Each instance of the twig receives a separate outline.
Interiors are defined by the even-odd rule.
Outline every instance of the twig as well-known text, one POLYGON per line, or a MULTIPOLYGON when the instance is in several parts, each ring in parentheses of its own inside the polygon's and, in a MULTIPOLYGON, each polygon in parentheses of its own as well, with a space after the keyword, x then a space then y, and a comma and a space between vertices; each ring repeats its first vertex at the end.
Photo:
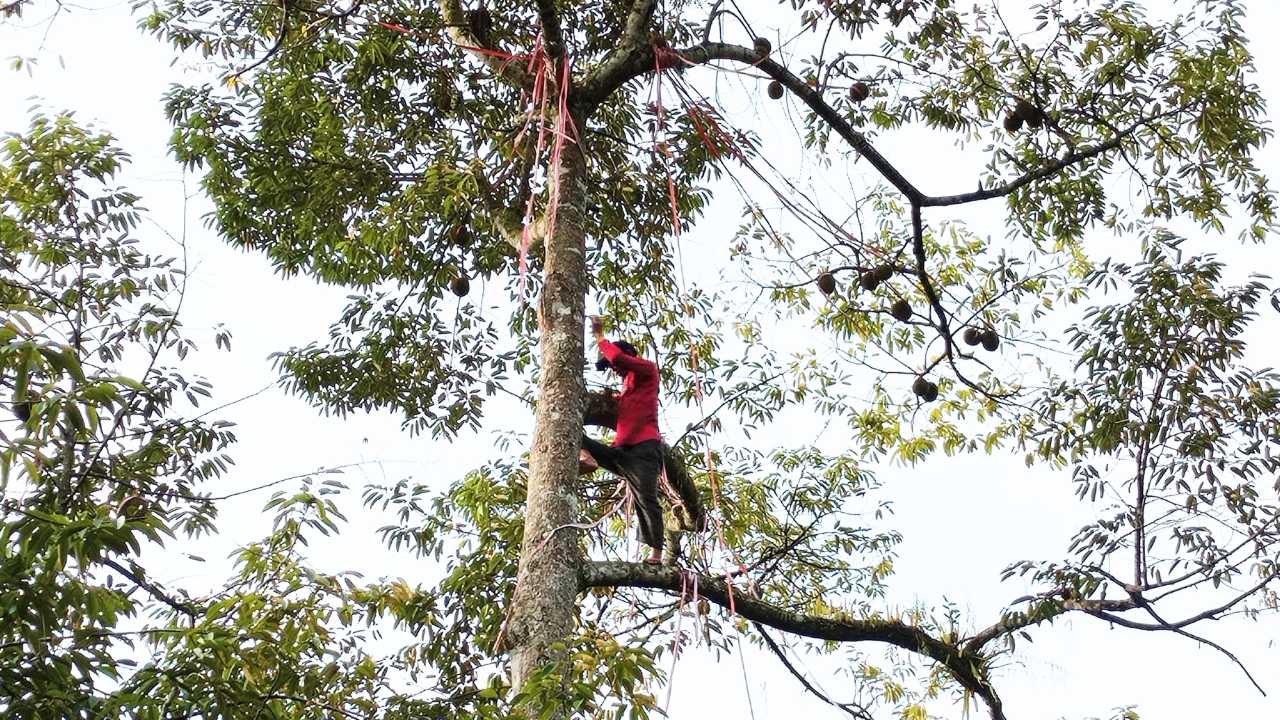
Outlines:
MULTIPOLYGON (((246 67, 233 74, 231 78, 237 78, 266 63, 280 51, 287 36, 288 22, 291 8, 288 0, 280 0, 281 16, 277 37, 274 43, 263 56, 246 67)), ((358 7, 358 3, 352 7, 358 7)))
POLYGON ((199 610, 188 603, 178 600, 166 592, 159 586, 147 580, 114 560, 106 559, 103 564, 115 570, 156 599, 193 619, 201 614, 199 610))
POLYGON ((827 696, 817 688, 794 666, 786 655, 783 648, 765 631, 764 626, 757 622, 753 622, 753 626, 763 639, 768 647, 790 673, 812 694, 824 702, 843 711, 853 717, 863 720, 873 720, 866 709, 855 703, 840 703, 827 696))

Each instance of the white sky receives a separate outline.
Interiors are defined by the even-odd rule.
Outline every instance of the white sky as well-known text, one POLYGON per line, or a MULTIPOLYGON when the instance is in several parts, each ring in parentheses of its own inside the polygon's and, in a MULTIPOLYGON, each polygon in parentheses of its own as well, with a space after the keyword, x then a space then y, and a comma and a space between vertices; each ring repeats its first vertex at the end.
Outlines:
MULTIPOLYGON (((47 2, 29 9, 20 25, 0 25, 0 57, 37 57, 33 72, 0 71, 0 132, 26 128, 29 106, 68 110, 114 134, 135 160, 123 183, 142 195, 157 224, 177 234, 186 225, 193 269, 183 321, 207 351, 196 358, 223 403, 273 382, 267 354, 322 338, 344 303, 344 290, 276 277, 264 256, 232 250, 200 224, 209 204, 198 195, 198 178, 185 175, 167 155, 168 126, 158 99, 168 84, 198 77, 194 70, 170 65, 170 49, 137 34, 124 2, 88 10, 68 6, 50 27, 47 2), (213 354, 210 329, 220 321, 233 330, 233 352, 213 354)), ((889 601, 898 607, 949 599, 970 613, 973 624, 987 625, 1024 589, 1016 583, 999 584, 998 573, 1010 560, 1061 558, 1081 516, 1066 473, 1026 470, 1019 459, 977 457, 934 460, 917 468, 878 468, 895 508, 894 525, 904 533, 889 601)), ((1261 697, 1226 658, 1180 637, 1114 630, 1090 618, 1073 618, 1031 631, 1036 643, 1022 646, 996 680, 1010 718, 1105 717, 1114 706, 1136 705, 1144 718, 1170 719, 1280 717, 1280 701, 1261 697)), ((397 418, 385 415, 322 419, 302 401, 271 391, 224 413, 238 424, 237 469, 224 481, 229 491, 324 467, 361 463, 341 478, 353 487, 412 476, 441 487, 485 460, 493 445, 489 432, 447 445, 402 434, 397 418)), ((693 652, 681 659, 669 712, 674 719, 725 716, 767 718, 844 716, 805 694, 770 655, 746 649, 750 707, 738 658, 693 652)), ((431 580, 428 573, 380 546, 374 533, 378 518, 356 517, 341 541, 313 545, 325 569, 361 567, 368 576, 400 576, 412 583, 431 580)), ((222 537, 194 551, 209 562, 175 565, 166 579, 213 583, 226 574, 225 556, 235 544, 260 536, 270 518, 259 511, 267 496, 258 494, 223 512, 222 537)), ((1260 624, 1232 620, 1202 628, 1205 634, 1236 652, 1274 697, 1280 694, 1280 632, 1273 618, 1260 624)), ((918 137, 886 137, 881 149, 928 191, 963 190, 972 184, 972 157, 940 164, 938 154, 951 148, 922 146, 918 137)), ((1280 51, 1270 36, 1280 24, 1280 8, 1274 0, 1251 0, 1249 24, 1260 82, 1272 107, 1280 107, 1280 51)), ((789 123, 776 106, 755 110, 744 100, 738 110, 783 153, 796 153, 789 123)), ((825 659, 803 658, 812 679, 837 699, 852 698, 852 690, 825 659)), ((1228 240, 1218 250, 1248 269, 1266 271, 1276 257, 1274 249, 1244 251, 1228 240)), ((490 411, 488 430, 529 432, 528 415, 505 404, 510 414, 490 411)), ((997 235, 1003 207, 996 203, 965 212, 964 219, 997 235)), ((736 227, 740 202, 734 193, 723 194, 715 210, 728 224, 707 222, 708 227, 736 227)), ((720 249, 709 231, 698 231, 685 241, 713 257, 720 249)), ((667 428, 682 427, 695 413, 670 409, 663 418, 667 428)), ((1280 158, 1274 145, 1263 153, 1272 178, 1280 178, 1280 158)), ((1275 356, 1274 332, 1260 354, 1275 356)), ((960 717, 960 709, 949 709, 942 717, 960 717)), ((793 435, 814 431, 801 425, 793 435)))

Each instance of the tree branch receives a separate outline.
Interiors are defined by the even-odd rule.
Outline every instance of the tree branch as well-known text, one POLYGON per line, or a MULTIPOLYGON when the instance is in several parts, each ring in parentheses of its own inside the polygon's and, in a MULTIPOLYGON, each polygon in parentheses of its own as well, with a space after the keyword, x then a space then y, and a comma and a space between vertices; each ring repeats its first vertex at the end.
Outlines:
MULTIPOLYGON (((488 212, 489 219, 496 227, 503 240, 514 250, 519 251, 523 245, 524 229, 522 213, 502 204, 499 193, 480 169, 471 175, 476 179, 479 189, 478 200, 488 212)), ((540 252, 546 235, 547 223, 546 213, 542 213, 532 221, 530 229, 531 241, 527 251, 535 255, 540 252)))
POLYGON ((778 81, 800 99, 863 157, 891 184, 906 196, 913 203, 922 200, 925 196, 857 130, 824 100, 820 92, 770 57, 762 59, 757 56, 754 49, 730 44, 709 42, 677 52, 690 63, 703 63, 713 60, 731 60, 755 66, 773 79, 778 81))
POLYGON ((103 564, 115 570, 156 599, 191 618, 197 617, 201 612, 189 603, 178 600, 158 586, 113 560, 107 559, 103 564))
MULTIPOLYGON (((976 633, 964 643, 962 647, 966 653, 975 654, 980 653, 986 644, 1000 637, 1057 617, 1071 611, 1080 611, 1088 613, 1109 611, 1120 612, 1135 609, 1136 605, 1130 600, 1108 600, 1104 599, 1092 600, 1063 599, 1054 607, 1045 606, 1029 612, 1015 611, 1006 613, 1000 621, 976 633)), ((1051 595, 1035 597, 1047 601, 1051 595)))
POLYGON ((1225 603, 1176 622, 1165 621, 1156 611, 1152 602, 1146 599, 1136 587, 1127 587, 1108 574, 1108 579, 1126 589, 1131 597, 1125 600, 1098 599, 1094 600, 1064 599, 1054 607, 1044 607, 1038 612, 1010 612, 997 623, 975 634, 962 646, 964 653, 975 654, 980 653, 984 645, 997 638, 1073 611, 1079 611, 1125 628, 1150 632, 1168 631, 1208 645, 1226 656, 1240 668, 1258 691, 1265 696, 1266 692, 1238 657, 1220 645, 1186 630, 1187 627, 1201 621, 1216 618, 1247 598, 1266 587, 1276 576, 1270 575, 1254 586, 1244 591, 1225 603), (1138 622, 1116 614, 1141 608, 1155 619, 1155 623, 1138 622))
MULTIPOLYGON (((721 577, 697 576, 696 581, 701 596, 750 620, 785 632, 815 639, 839 642, 880 642, 929 657, 944 666, 961 685, 987 703, 992 720, 1005 720, 1001 701, 986 676, 987 658, 979 654, 965 652, 962 648, 934 637, 923 629, 898 621, 824 617, 800 614, 744 594, 741 589, 731 589, 721 577)), ((587 562, 581 570, 582 589, 597 587, 630 587, 656 589, 679 594, 689 581, 687 571, 664 566, 617 562, 587 562)))
POLYGON ((1051 176, 1068 167, 1118 148, 1127 137, 1133 134, 1141 125, 1136 123, 1123 133, 1099 145, 1083 147, 1062 157, 1048 161, 1044 166, 997 187, 957 195, 939 196, 926 196, 921 199, 921 205, 925 207, 938 207, 958 205, 1003 197, 1031 183, 1051 176))
MULTIPOLYGON (((690 65, 717 60, 730 60, 754 66, 792 92, 875 168, 881 175, 913 204, 922 207, 939 207, 966 204, 1005 196, 1027 185, 1051 176, 1066 168, 1117 149, 1139 129, 1160 116, 1142 118, 1104 142, 1075 149, 1062 157, 1049 160, 1041 167, 997 187, 962 194, 935 196, 926 195, 913 184, 858 131, 822 98, 821 92, 770 58, 760 59, 752 48, 717 42, 704 43, 674 52, 690 65)), ((628 81, 654 69, 654 50, 647 46, 631 47, 624 44, 583 82, 582 98, 596 105, 628 81)), ((1168 116, 1182 109, 1169 109, 1161 115, 1168 116)), ((638 0, 638 5, 647 4, 642 0, 638 0)))
POLYGON ((1170 109, 1158 114, 1141 118, 1124 129, 1115 129, 1113 137, 1097 145, 1074 148, 1067 155, 1047 161, 1041 168, 1027 172, 1014 180, 994 188, 956 195, 940 196, 926 196, 921 199, 921 204, 926 207, 938 207, 965 204, 1005 196, 1033 182, 1049 177, 1065 168, 1120 148, 1123 142, 1143 127, 1155 120, 1175 115, 1186 110, 1187 105, 1170 109))
POLYGON ((559 16, 556 6, 555 0, 537 0, 538 12, 544 40, 549 55, 555 59, 563 58, 565 51, 564 39, 559 16))
POLYGON ((479 51, 486 46, 471 32, 466 13, 462 8, 460 0, 436 0, 448 33, 455 44, 467 50, 484 63, 500 78, 519 88, 528 88, 532 83, 521 63, 505 61, 501 58, 479 51))
POLYGON ((616 49, 583 79, 579 86, 578 99, 589 107, 597 106, 628 81, 654 68, 653 49, 643 42, 646 38, 645 31, 651 20, 657 5, 656 0, 634 0, 616 49))
POLYGON ((272 45, 263 56, 246 67, 234 73, 231 77, 238 78, 259 67, 266 63, 280 51, 288 35, 288 24, 291 11, 289 0, 281 0, 281 17, 276 39, 272 45))
POLYGON ((920 204, 913 202, 911 206, 912 232, 911 240, 916 271, 922 290, 931 309, 938 319, 937 328, 943 340, 947 358, 952 359, 954 355, 954 345, 946 311, 933 285, 927 270, 927 256, 923 238, 923 224, 920 204))
POLYGON ((30 0, 14 0, 4 4, 0 4, 0 17, 5 17, 14 16, 21 17, 21 12, 22 6, 30 0))
POLYGON ((583 424, 587 426, 604 427, 611 429, 616 429, 617 418, 619 406, 618 398, 615 394, 604 392, 589 392, 584 394, 584 417, 583 424))
POLYGON ((1219 644, 1181 628, 1166 624, 1154 625, 1132 621, 1104 611, 1085 611, 1089 614, 1098 618, 1130 629, 1154 631, 1159 630, 1166 630, 1207 645, 1223 654, 1237 665, 1263 697, 1268 695, 1249 670, 1237 656, 1219 644))

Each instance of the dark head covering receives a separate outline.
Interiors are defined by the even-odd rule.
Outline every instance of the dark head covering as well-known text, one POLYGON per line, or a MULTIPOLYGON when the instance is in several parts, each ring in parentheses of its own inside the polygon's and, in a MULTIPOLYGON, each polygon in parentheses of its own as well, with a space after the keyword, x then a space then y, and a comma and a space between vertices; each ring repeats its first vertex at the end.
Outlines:
MULTIPOLYGON (((634 345, 626 341, 621 340, 612 343, 626 354, 634 357, 638 356, 638 352, 634 345)), ((602 371, 610 369, 611 365, 605 357, 601 356, 596 362, 596 369, 602 371)))

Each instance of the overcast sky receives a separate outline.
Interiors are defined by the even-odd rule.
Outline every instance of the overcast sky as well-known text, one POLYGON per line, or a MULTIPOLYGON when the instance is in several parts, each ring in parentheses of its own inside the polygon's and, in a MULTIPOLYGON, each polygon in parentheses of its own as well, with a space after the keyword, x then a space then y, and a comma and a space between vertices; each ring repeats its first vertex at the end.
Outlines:
MULTIPOLYGON (((198 177, 185 175, 166 153, 169 130, 159 99, 168 84, 201 79, 201 69, 171 62, 171 50, 136 32, 126 3, 67 6, 51 24, 52 4, 37 2, 18 24, 0 25, 0 57, 36 58, 34 69, 0 71, 0 131, 19 131, 28 124, 28 107, 74 110, 80 119, 112 132, 135 161, 123 181, 142 196, 157 225, 186 238, 192 271, 183 320, 206 351, 196 361, 225 401, 256 391, 275 380, 267 354, 322 338, 344 303, 345 290, 275 276, 264 256, 232 250, 204 228, 200 219, 210 206, 198 193, 198 177), (228 324, 234 335, 233 352, 213 354, 211 329, 216 323, 228 324)), ((1067 474, 1025 469, 1018 457, 940 459, 915 468, 892 466, 877 469, 894 503, 893 525, 905 534, 889 601, 893 607, 956 601, 975 624, 988 625, 1024 587, 998 581, 999 571, 1011 560, 1059 558, 1088 508, 1078 507, 1067 474)), ((1280 717, 1280 702, 1260 696, 1228 660, 1181 637, 1110 629, 1093 619, 1075 618, 1032 630, 1036 643, 1022 646, 996 680, 1011 719, 1106 716, 1115 705, 1137 705, 1144 718, 1172 720, 1224 717, 1280 717)), ((304 403, 272 390, 223 413, 238 424, 237 469, 225 481, 228 491, 321 468, 353 465, 342 478, 354 488, 411 476, 442 488, 491 453, 494 432, 529 433, 529 415, 507 403, 497 403, 486 432, 446 445, 400 433, 398 418, 382 415, 324 419, 304 403)), ((680 662, 669 714, 674 718, 735 717, 838 717, 838 713, 807 696, 769 655, 747 648, 744 659, 689 653, 680 662)), ((382 550, 374 534, 378 518, 357 517, 340 542, 316 543, 315 553, 326 570, 363 567, 367 575, 427 580, 409 557, 382 550)), ((270 519, 258 512, 266 498, 259 493, 223 512, 224 536, 195 551, 208 561, 176 563, 166 579, 215 584, 229 569, 223 558, 235 545, 261 535, 270 519)), ((938 156, 950 146, 930 147, 909 136, 884 138, 882 149, 927 191, 962 190, 972 183, 974 156, 938 156)), ((1205 633, 1235 651, 1273 695, 1280 695, 1280 653, 1273 618, 1260 624, 1232 621, 1207 627, 1205 633)), ((1273 107, 1280 107, 1280 53, 1272 37, 1280 22, 1276 0, 1252 0, 1248 28, 1259 65, 1256 78, 1273 107)), ((797 156, 793 129, 781 106, 757 108, 740 87, 725 93, 727 109, 776 144, 776 152, 797 156)), ((1221 243, 1221 252, 1248 269, 1268 269, 1280 255, 1275 249, 1238 249, 1231 240, 1221 243)), ((813 679, 839 700, 853 695, 826 659, 804 659, 813 679)), ((698 229, 687 240, 695 257, 723 258, 722 235, 698 229)), ((712 214, 710 226, 735 227, 741 202, 733 193, 721 193, 712 214)), ((999 236, 1003 207, 997 204, 964 212, 966 220, 999 236)), ((693 411, 666 409, 664 428, 682 427, 697 415, 693 411)), ((1271 177, 1280 177, 1280 156, 1274 146, 1264 152, 1271 177)), ((1275 357, 1274 332, 1256 355, 1275 357)), ((790 440, 818 431, 792 426, 790 440)), ((148 235, 162 249, 160 232, 148 235)))

